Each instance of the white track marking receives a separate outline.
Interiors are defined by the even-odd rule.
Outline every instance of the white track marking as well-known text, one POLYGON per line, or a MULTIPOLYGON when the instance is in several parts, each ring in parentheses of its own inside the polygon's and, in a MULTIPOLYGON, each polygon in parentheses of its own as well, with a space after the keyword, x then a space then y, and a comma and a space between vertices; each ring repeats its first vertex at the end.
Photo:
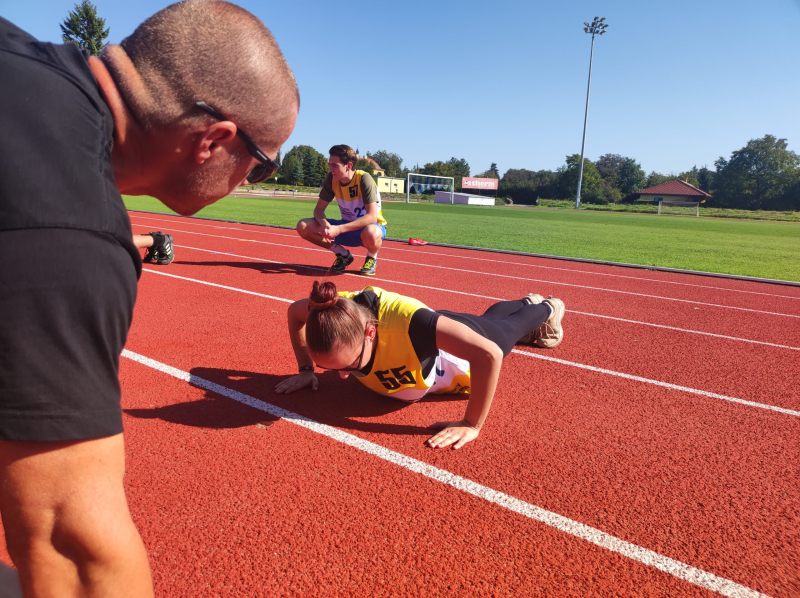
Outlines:
MULTIPOLYGON (((689 393, 738 403, 749 406, 778 412, 788 415, 800 417, 800 412, 767 404, 760 403, 682 386, 597 367, 527 352, 514 349, 512 352, 565 365, 627 379, 682 391, 689 393)), ((287 303, 291 303, 295 300, 276 297, 255 292, 181 276, 170 274, 147 268, 142 271, 174 278, 229 290, 276 300, 287 303)))
MULTIPOLYGON (((487 276, 504 278, 529 282, 533 282, 563 286, 643 297, 661 300, 679 302, 718 308, 800 319, 800 315, 789 314, 732 306, 702 302, 688 299, 683 299, 612 289, 554 281, 478 271, 469 270, 425 263, 413 262, 388 258, 380 258, 381 260, 403 264, 487 276)), ((172 229, 172 231, 237 241, 257 243, 298 250, 331 253, 327 250, 314 247, 304 247, 271 242, 239 238, 200 232, 172 229)))
POLYGON ((122 351, 122 356, 140 364, 184 381, 194 386, 226 397, 376 457, 423 476, 499 506, 530 519, 544 524, 557 530, 666 573, 689 583, 732 598, 770 598, 750 588, 613 536, 598 529, 521 500, 424 462, 420 461, 354 435, 295 413, 133 352, 126 349, 122 351))
MULTIPOLYGON (((689 329, 675 327, 592 313, 573 310, 567 310, 569 313, 618 321, 634 324, 718 338, 785 349, 800 351, 800 347, 796 347, 761 341, 689 329)), ((267 263, 296 267, 327 272, 328 268, 283 262, 261 258, 182 245, 175 245, 175 247, 228 256, 267 263)), ((384 282, 451 293, 463 296, 468 296, 498 301, 509 300, 505 298, 462 292, 455 290, 375 277, 375 279, 384 282)), ((344 272, 349 276, 354 276, 360 279, 365 278, 359 274, 344 272)))
POLYGON ((247 294, 265 298, 287 303, 293 303, 294 300, 287 299, 269 295, 247 290, 196 279, 181 276, 167 273, 156 270, 145 268, 143 268, 143 272, 147 272, 173 278, 205 285, 247 294))
MULTIPOLYGON (((654 279, 650 278, 564 268, 496 259, 477 257, 465 255, 434 252, 427 255, 483 261, 492 263, 562 271, 572 273, 585 274, 618 278, 647 282, 685 286, 722 291, 760 295, 775 298, 780 298, 796 300, 800 300, 800 296, 788 296, 748 290, 727 288, 708 285, 654 279)), ((223 226, 191 222, 192 225, 208 227, 216 229, 236 230, 261 234, 269 234, 291 238, 297 236, 294 234, 287 234, 275 232, 282 229, 257 230, 232 226, 223 226)), ((397 247, 389 246, 384 249, 414 253, 420 255, 420 249, 408 249, 397 247)), ((134 217, 165 222, 174 222, 161 218, 149 218, 137 215, 134 217)), ((533 257, 531 258, 545 260, 549 258, 533 257)), ((687 274, 681 274, 685 276, 692 276, 687 274)))
POLYGON ((800 418, 800 411, 780 407, 747 400, 669 383, 588 365, 569 361, 530 352, 513 349, 512 352, 518 354, 564 365, 575 367, 639 382, 650 384, 666 388, 718 399, 772 411, 800 418))

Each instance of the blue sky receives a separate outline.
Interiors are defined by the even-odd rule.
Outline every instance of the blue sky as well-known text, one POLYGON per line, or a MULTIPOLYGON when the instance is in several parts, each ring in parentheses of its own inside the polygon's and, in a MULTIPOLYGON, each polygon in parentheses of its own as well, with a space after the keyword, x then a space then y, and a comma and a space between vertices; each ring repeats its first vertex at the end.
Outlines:
MULTIPOLYGON (((408 166, 454 157, 467 159, 474 174, 496 162, 503 173, 509 168, 554 169, 563 164, 566 155, 580 152, 590 45, 582 24, 596 15, 607 17, 608 33, 596 40, 585 156, 593 160, 607 152, 636 158, 646 171, 669 173, 707 165, 767 133, 788 139, 790 148, 798 152, 800 121, 798 116, 800 47, 800 0, 712 0, 557 2, 499 0, 495 2, 416 0, 354 4, 308 0, 273 2, 242 0, 240 4, 261 18, 274 33, 296 75, 303 100, 298 123, 284 150, 296 144, 309 144, 324 153, 332 144, 347 143, 364 151, 383 149, 399 154, 408 166)), ((0 14, 41 39, 60 42, 59 24, 73 6, 73 0, 0 0, 0 14)), ((96 0, 95 5, 111 30, 109 42, 119 42, 145 18, 170 2, 157 0, 120 1, 96 0)))

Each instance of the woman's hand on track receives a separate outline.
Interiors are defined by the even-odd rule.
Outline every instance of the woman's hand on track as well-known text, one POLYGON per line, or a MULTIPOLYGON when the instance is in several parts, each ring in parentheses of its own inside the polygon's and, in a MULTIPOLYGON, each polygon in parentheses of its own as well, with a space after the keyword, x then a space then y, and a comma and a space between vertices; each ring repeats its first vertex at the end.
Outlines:
POLYGON ((454 422, 450 421, 436 422, 433 427, 440 428, 444 428, 426 442, 433 448, 444 448, 452 445, 454 449, 458 449, 467 443, 478 437, 479 431, 463 420, 454 422))
POLYGON ((313 372, 307 371, 292 376, 283 380, 275 386, 275 391, 278 393, 290 394, 292 392, 311 386, 312 390, 317 391, 319 384, 316 376, 313 372))

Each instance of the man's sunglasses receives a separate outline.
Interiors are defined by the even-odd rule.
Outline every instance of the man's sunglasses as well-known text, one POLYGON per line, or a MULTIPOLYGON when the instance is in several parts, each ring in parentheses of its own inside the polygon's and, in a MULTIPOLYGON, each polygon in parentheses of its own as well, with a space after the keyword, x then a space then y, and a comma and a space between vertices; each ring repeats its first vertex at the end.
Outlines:
MULTIPOLYGON (((237 126, 237 134, 245 143, 249 154, 258 159, 261 163, 253 168, 247 176, 247 181, 252 184, 263 182, 275 174, 281 166, 278 163, 271 159, 256 145, 254 141, 237 126)), ((221 121, 231 121, 203 101, 197 101, 196 105, 212 116, 221 121)))

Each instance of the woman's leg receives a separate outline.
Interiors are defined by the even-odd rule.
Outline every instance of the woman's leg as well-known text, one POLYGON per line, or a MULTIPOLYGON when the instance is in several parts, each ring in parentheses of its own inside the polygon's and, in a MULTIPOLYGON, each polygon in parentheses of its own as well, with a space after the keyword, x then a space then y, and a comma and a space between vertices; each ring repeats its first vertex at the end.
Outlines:
POLYGON ((470 321, 479 326, 481 330, 475 330, 481 335, 497 344, 503 352, 504 357, 508 355, 519 340, 539 328, 550 316, 552 312, 549 304, 545 303, 533 305, 521 300, 501 302, 490 307, 484 315, 461 314, 450 312, 442 311, 441 314, 457 321, 470 321), (516 310, 511 312, 512 307, 516 310))
POLYGON ((518 311, 530 303, 524 300, 514 300, 512 301, 501 301, 490 306, 481 317, 495 320, 505 318, 518 311))

